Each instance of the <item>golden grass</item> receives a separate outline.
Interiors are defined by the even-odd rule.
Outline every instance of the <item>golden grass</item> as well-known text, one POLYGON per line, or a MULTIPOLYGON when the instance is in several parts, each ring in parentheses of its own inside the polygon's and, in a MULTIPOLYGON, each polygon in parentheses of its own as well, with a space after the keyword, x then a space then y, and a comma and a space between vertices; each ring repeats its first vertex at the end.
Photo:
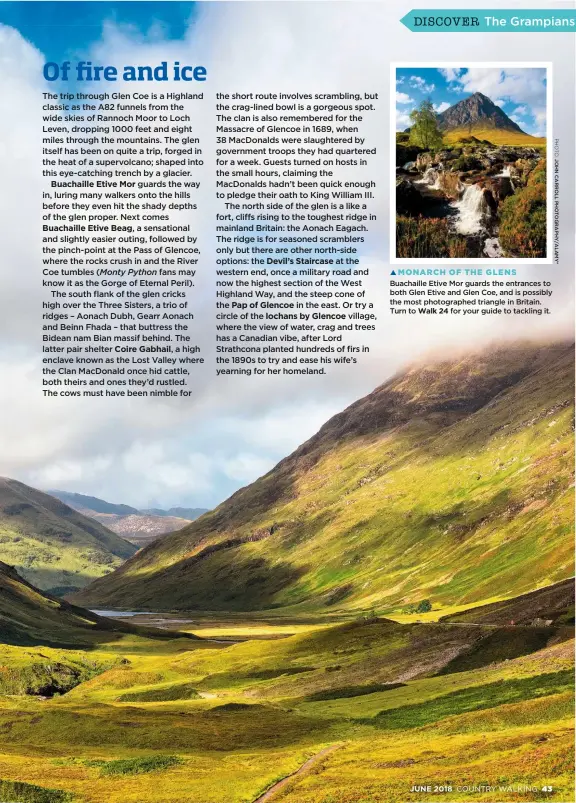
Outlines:
POLYGON ((534 137, 530 135, 517 132, 500 129, 490 128, 473 128, 471 132, 466 128, 460 129, 453 129, 443 135, 443 141, 447 144, 452 144, 467 137, 473 136, 480 140, 486 140, 495 145, 521 146, 530 147, 536 147, 540 148, 546 145, 546 137, 534 137))

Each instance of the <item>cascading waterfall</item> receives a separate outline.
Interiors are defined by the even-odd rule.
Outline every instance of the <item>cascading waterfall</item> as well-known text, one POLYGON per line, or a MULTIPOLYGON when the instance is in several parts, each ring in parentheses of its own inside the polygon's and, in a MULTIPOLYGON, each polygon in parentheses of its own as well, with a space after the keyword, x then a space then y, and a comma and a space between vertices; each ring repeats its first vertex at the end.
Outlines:
POLYGON ((458 233, 465 235, 470 235, 478 233, 483 230, 483 219, 488 210, 488 206, 482 188, 476 184, 466 186, 462 197, 451 205, 457 210, 457 215, 455 221, 455 228, 458 233))

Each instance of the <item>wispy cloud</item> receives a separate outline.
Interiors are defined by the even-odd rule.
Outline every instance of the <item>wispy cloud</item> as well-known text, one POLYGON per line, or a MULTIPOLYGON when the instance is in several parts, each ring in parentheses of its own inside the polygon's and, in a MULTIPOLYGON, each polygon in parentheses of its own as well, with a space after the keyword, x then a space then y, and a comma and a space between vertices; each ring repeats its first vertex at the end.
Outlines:
POLYGON ((434 83, 428 83, 422 78, 418 76, 411 76, 409 80, 409 85, 423 93, 429 93, 434 91, 435 87, 434 83))

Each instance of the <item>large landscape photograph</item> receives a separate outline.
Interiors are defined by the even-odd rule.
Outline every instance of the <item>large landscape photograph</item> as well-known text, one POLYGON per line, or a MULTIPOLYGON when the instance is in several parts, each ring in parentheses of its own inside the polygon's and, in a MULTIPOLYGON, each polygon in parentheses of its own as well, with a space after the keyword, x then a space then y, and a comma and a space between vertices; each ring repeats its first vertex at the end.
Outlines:
MULTIPOLYGON (((573 171, 575 38, 568 32, 434 33, 407 29, 404 2, 72 2, 0 2, 0 204, 0 739, 0 803, 567 803, 574 800, 574 189, 564 177, 557 188, 561 219, 556 264, 505 264, 505 259, 538 260, 546 253, 550 72, 540 67, 472 68, 482 58, 553 58, 556 90, 554 136, 562 142, 562 177, 573 171), (203 108, 188 110, 207 165, 183 213, 200 253, 194 284, 161 304, 190 304, 190 329, 181 328, 185 363, 154 357, 161 383, 178 373, 187 395, 140 395, 140 358, 169 337, 163 323, 156 334, 143 307, 142 329, 115 339, 142 337, 142 350, 108 364, 112 372, 134 358, 134 395, 85 396, 68 369, 84 336, 68 318, 58 333, 54 316, 73 314, 85 297, 49 295, 43 264, 43 200, 42 109, 51 93, 195 93, 193 83, 111 82, 45 82, 42 66, 79 62, 96 66, 206 65, 203 108), (307 164, 309 144, 283 143, 300 135, 257 131, 219 143, 217 116, 243 117, 244 95, 254 94, 250 115, 282 114, 260 98, 282 93, 300 117, 306 95, 334 96, 334 130, 341 105, 375 106, 358 131, 302 131, 318 151, 318 199, 307 164), (413 271, 463 279, 445 289, 452 313, 403 303, 443 291, 435 279, 401 279, 389 259, 390 190, 395 176, 399 257, 445 260, 413 271), (262 135, 296 154, 271 160, 294 179, 261 177, 241 152, 262 135), (455 67, 396 67, 397 148, 387 142, 389 64, 413 58, 427 64, 450 57, 455 67), (231 188, 220 218, 216 180, 231 167, 256 187, 231 188), (296 206, 302 190, 301 229, 273 231, 283 202, 296 206), (372 189, 363 212, 349 188, 364 176, 372 189), (469 275, 450 259, 483 259, 484 276, 469 275), (218 166, 219 149, 238 151, 238 163, 218 166), (485 292, 509 314, 490 315, 485 292), (77 341, 43 340, 43 327, 77 341), (351 165, 350 150, 368 156, 365 165, 351 165), (247 226, 262 226, 253 250, 247 226), (301 319, 287 311, 292 297, 301 319)), ((97 295, 87 263, 86 288, 96 292, 82 314, 118 307, 120 296, 97 295)), ((129 293, 136 285, 117 283, 115 254, 101 269, 107 292, 129 293)), ((113 341, 90 338, 88 359, 105 359, 113 341)), ((158 213, 144 184, 141 210, 126 206, 126 216, 158 213)), ((147 300, 165 292, 151 276, 140 286, 147 300)), ((133 158, 124 142, 103 159, 133 158)))
POLYGON ((573 440, 574 350, 571 342, 520 342, 414 362, 326 422, 317 433, 265 474, 206 513, 199 509, 143 510, 87 494, 38 490, 11 478, 0 486, 0 715, 0 799, 38 803, 394 803, 431 800, 430 787, 436 800, 568 801, 573 794, 573 440), (158 524, 169 516, 176 530, 168 533, 158 524))
POLYGON ((493 259, 546 260, 548 250, 547 165, 549 75, 546 67, 398 67, 395 71, 395 103, 396 109, 395 258, 400 259, 493 259))

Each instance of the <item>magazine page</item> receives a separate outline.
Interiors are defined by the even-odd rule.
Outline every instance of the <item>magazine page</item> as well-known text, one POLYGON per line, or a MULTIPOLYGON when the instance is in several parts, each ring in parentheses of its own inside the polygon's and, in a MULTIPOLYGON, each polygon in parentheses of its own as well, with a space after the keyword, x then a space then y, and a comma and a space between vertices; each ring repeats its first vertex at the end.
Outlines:
POLYGON ((0 801, 7 803, 516 803, 574 800, 574 350, 576 5, 572 2, 494 2, 407 0, 70 1, 0 0, 0 801))

